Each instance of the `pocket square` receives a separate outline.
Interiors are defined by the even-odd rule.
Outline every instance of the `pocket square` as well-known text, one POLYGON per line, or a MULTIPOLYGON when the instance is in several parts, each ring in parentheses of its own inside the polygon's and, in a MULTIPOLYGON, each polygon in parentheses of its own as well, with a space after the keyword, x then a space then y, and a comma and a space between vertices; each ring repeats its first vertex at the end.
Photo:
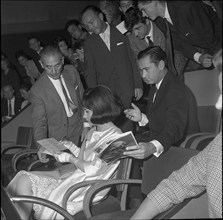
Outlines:
POLYGON ((120 42, 116 44, 118 45, 117 46, 121 45, 125 42, 120 42))

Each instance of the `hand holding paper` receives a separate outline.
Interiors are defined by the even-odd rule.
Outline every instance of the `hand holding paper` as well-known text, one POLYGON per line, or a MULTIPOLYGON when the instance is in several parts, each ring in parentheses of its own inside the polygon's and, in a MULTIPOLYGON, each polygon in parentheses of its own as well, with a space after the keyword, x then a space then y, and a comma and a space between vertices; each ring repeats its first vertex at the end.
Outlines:
POLYGON ((78 156, 80 149, 81 148, 79 148, 72 142, 71 141, 63 140, 64 141, 59 141, 59 144, 64 146, 66 148, 70 150, 70 152, 71 152, 76 156, 78 156))
POLYGON ((69 162, 70 162, 70 159, 72 156, 73 155, 65 152, 61 153, 55 153, 54 156, 57 161, 62 163, 69 162))

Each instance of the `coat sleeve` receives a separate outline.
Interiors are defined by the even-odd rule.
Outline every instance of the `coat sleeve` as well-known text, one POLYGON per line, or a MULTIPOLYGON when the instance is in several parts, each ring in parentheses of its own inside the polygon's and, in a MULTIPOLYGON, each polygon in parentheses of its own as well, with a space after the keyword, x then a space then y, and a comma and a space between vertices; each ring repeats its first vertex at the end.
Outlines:
POLYGON ((47 122, 46 110, 43 102, 41 98, 38 94, 38 91, 35 91, 32 87, 30 95, 30 100, 32 104, 32 117, 34 133, 34 137, 35 141, 47 138, 48 135, 47 122))
POLYGON ((138 65, 135 58, 133 50, 131 48, 129 40, 127 37, 125 37, 126 45, 127 50, 129 58, 132 68, 133 77, 134 81, 134 88, 143 88, 142 80, 140 74, 138 65))
POLYGON ((94 59, 94 57, 92 53, 90 43, 92 43, 88 40, 86 40, 84 46, 84 54, 85 52, 84 59, 84 74, 86 82, 89 88, 92 88, 96 86, 97 84, 97 76, 95 64, 94 59))

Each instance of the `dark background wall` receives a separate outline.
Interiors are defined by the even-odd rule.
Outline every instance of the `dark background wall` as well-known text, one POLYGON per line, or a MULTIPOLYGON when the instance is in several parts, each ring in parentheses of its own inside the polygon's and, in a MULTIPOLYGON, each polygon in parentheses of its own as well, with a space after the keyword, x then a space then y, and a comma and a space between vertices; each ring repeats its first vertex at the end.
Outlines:
POLYGON ((76 18, 78 19, 83 8, 89 4, 98 5, 98 1, 52 1, 48 0, 40 1, 20 1, 3 0, 1 3, 1 51, 7 54, 11 62, 15 64, 19 71, 21 75, 24 75, 24 70, 18 64, 14 57, 15 51, 19 49, 24 49, 30 55, 30 49, 28 48, 27 39, 30 35, 34 35, 38 37, 41 42, 45 45, 50 44, 54 40, 56 36, 61 35, 65 37, 69 40, 69 37, 64 28, 65 23, 70 19, 76 18))

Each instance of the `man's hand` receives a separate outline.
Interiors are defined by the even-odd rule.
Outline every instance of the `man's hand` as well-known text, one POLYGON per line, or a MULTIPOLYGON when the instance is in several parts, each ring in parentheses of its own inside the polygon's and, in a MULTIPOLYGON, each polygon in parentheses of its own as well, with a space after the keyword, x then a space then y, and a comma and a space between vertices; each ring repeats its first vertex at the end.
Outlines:
POLYGON ((44 163, 48 162, 49 160, 49 158, 46 158, 46 154, 42 152, 45 151, 45 148, 44 148, 40 146, 40 147, 37 153, 40 161, 44 163))
POLYGON ((211 66, 212 64, 212 56, 209 54, 203 54, 199 57, 199 61, 203 67, 207 68, 211 66))
POLYGON ((156 152, 156 148, 153 143, 147 142, 148 143, 144 142, 140 142, 138 145, 132 146, 127 147, 125 152, 123 154, 128 156, 133 157, 137 159, 144 159, 148 157, 154 153, 156 152))
POLYGON ((143 94, 143 90, 140 88, 135 88, 135 100, 137 101, 141 98, 143 94))
POLYGON ((142 120, 142 114, 140 110, 135 104, 131 103, 131 107, 132 105, 133 109, 128 109, 124 110, 124 112, 126 116, 126 117, 135 122, 138 122, 142 120))

